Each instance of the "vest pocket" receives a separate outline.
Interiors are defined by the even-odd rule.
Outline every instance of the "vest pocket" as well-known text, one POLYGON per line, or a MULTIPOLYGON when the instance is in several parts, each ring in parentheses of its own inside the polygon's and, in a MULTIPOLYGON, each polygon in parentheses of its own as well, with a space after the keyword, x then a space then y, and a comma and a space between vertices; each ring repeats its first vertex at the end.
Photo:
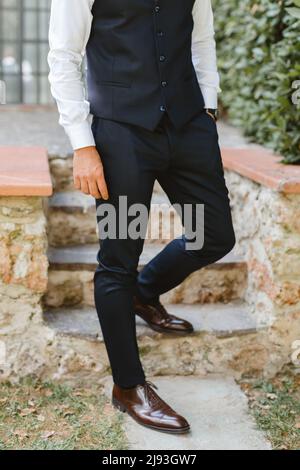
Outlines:
POLYGON ((129 83, 119 82, 117 81, 101 80, 97 82, 99 83, 98 84, 105 86, 117 87, 126 88, 130 88, 131 86, 131 84, 129 83))

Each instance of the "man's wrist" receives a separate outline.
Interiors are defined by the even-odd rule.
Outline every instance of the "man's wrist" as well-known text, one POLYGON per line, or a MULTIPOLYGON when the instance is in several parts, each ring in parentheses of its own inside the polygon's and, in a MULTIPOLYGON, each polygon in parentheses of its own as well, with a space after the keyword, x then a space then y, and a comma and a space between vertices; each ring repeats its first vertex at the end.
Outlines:
POLYGON ((86 154, 89 151, 94 151, 96 148, 96 146, 92 145, 88 145, 90 146, 81 147, 74 150, 74 154, 78 155, 78 156, 86 154))
POLYGON ((218 109, 216 108, 205 108, 206 113, 209 114, 216 122, 218 119, 218 109))
POLYGON ((95 140, 91 129, 91 125, 88 119, 87 119, 82 122, 78 124, 76 124, 65 126, 65 130, 70 140, 71 145, 74 151, 78 149, 93 146, 95 146, 95 140))

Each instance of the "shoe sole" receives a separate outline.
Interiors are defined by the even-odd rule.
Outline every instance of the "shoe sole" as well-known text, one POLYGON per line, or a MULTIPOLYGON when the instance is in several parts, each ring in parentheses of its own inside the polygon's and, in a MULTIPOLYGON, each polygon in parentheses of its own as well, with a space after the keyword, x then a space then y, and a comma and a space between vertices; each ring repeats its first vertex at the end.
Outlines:
POLYGON ((148 322, 142 318, 138 311, 134 311, 135 315, 137 315, 144 320, 146 324, 153 330, 160 333, 165 333, 169 334, 180 335, 184 336, 185 335, 194 333, 194 328, 190 328, 183 331, 184 330, 169 329, 163 328, 152 324, 148 322))
POLYGON ((160 326, 155 326, 147 322, 145 323, 153 330, 160 333, 165 333, 170 335, 172 334, 176 335, 183 336, 190 334, 194 332, 194 329, 180 330, 171 330, 159 327, 160 326))
POLYGON ((166 428, 157 427, 152 425, 149 425, 144 423, 139 420, 133 415, 118 401, 114 398, 113 397, 112 402, 113 406, 120 411, 124 413, 126 413, 140 425, 153 430, 165 433, 174 434, 185 434, 189 432, 190 432, 190 426, 183 428, 178 429, 166 428))

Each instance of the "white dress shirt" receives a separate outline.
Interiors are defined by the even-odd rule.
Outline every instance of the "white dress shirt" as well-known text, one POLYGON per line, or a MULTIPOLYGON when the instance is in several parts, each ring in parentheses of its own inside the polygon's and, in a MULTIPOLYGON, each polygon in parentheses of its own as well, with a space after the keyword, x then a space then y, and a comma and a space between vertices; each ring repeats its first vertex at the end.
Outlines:
MULTIPOLYGON (((94 146, 95 142, 91 129, 90 105, 86 99, 85 88, 83 81, 82 66, 86 46, 91 32, 92 16, 91 10, 95 0, 52 0, 49 34, 50 51, 48 57, 48 61, 50 69, 49 79, 51 86, 51 92, 57 103, 60 116, 59 122, 64 128, 70 139, 73 150, 89 146, 94 146)), ((216 60, 216 49, 214 37, 214 27, 211 0, 196 0, 193 9, 194 28, 192 38, 192 59, 203 96, 206 108, 217 108, 217 94, 220 90, 219 85, 219 77, 216 60)))

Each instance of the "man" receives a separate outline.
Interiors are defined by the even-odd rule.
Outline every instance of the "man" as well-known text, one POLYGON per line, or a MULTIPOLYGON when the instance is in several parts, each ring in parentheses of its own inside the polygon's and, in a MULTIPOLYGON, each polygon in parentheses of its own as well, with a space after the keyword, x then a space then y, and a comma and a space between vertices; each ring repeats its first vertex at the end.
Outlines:
MULTIPOLYGON (((121 410, 129 413, 138 423, 157 430, 174 433, 186 433, 190 427, 187 421, 167 405, 155 392, 153 384, 147 381, 140 361, 136 337, 135 315, 139 315, 154 329, 164 333, 188 334, 194 330, 191 324, 168 313, 159 301, 159 296, 182 282, 190 273, 221 258, 232 249, 235 241, 216 128, 217 93, 219 89, 219 77, 217 71, 212 8, 210 0, 53 0, 50 27, 49 77, 53 95, 57 102, 60 114, 60 122, 65 128, 74 150, 74 183, 76 188, 95 197, 97 209, 101 212, 104 202, 111 204, 118 214, 121 210, 120 197, 126 196, 128 205, 141 204, 149 209, 154 181, 158 180, 171 202, 183 208, 186 203, 192 205, 194 219, 197 205, 204 205, 204 242, 201 249, 188 249, 186 236, 172 241, 137 275, 137 265, 143 246, 143 238, 107 236, 102 240, 98 256, 98 265, 94 277, 96 306, 111 366, 114 383, 113 392, 113 404, 121 410), (85 51, 87 55, 88 102, 85 97, 81 68, 85 51), (90 112, 94 117, 90 126, 90 112)), ((104 218, 97 210, 99 223, 104 218)))

